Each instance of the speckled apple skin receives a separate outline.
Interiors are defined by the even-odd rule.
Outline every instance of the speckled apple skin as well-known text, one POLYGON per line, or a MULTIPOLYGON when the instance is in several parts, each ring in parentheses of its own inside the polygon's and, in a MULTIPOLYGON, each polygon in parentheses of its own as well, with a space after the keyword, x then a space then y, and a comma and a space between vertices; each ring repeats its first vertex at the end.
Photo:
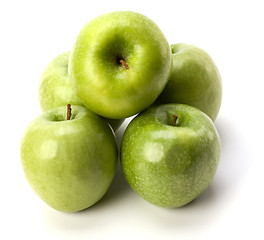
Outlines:
POLYGON ((72 115, 71 120, 66 120, 66 107, 61 107, 55 108, 42 114, 32 121, 26 130, 21 142, 21 161, 25 176, 30 185, 39 197, 50 206, 58 210, 66 212, 74 212, 82 210, 91 206, 101 199, 108 189, 114 176, 117 162, 117 150, 114 136, 108 124, 101 118, 83 107, 77 106, 72 106, 72 115))
POLYGON ((150 108, 132 120, 125 132, 122 140, 121 151, 121 163, 124 174, 130 186, 144 199, 156 205, 170 208, 181 207, 188 203, 200 195, 208 186, 214 177, 218 164, 220 156, 220 139, 216 129, 211 119, 205 114, 199 110, 190 106, 179 104, 165 104, 150 108), (178 115, 177 126, 171 125, 173 113, 178 115))

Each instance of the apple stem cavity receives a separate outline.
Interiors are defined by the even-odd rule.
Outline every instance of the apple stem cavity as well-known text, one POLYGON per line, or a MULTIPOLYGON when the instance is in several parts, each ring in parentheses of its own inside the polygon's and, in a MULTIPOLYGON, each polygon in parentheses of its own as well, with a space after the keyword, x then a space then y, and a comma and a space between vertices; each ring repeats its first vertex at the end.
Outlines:
POLYGON ((71 116, 71 106, 69 103, 67 106, 67 120, 70 120, 71 116))
POLYGON ((128 70, 130 69, 130 68, 126 62, 122 59, 121 58, 119 62, 122 64, 123 64, 123 65, 127 71, 128 70))
POLYGON ((173 113, 173 117, 171 125, 174 126, 176 126, 177 118, 178 120, 178 115, 174 114, 173 113))

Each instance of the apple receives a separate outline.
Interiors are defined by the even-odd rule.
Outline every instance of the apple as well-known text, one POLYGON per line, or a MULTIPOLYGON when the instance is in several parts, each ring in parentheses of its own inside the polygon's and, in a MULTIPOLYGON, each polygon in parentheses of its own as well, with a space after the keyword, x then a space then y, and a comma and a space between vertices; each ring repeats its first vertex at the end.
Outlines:
POLYGON ((208 187, 214 176, 218 165, 220 154, 220 140, 216 129, 211 119, 205 114, 198 109, 184 104, 164 104, 162 105, 154 106, 135 117, 128 126, 123 136, 121 148, 121 164, 126 180, 136 193, 149 202, 158 206, 174 208, 183 206, 190 202, 197 197, 208 187))
POLYGON ((218 114, 221 105, 222 93, 222 84, 219 72, 212 58, 203 50, 193 45, 179 43, 181 44, 175 44, 171 46, 173 65, 170 78, 164 90, 157 100, 157 104, 168 103, 180 103, 190 105, 198 108, 209 116, 214 121, 218 114))
POLYGON ((111 129, 103 119, 92 112, 81 106, 72 106, 71 109, 68 104, 68 112, 65 107, 58 107, 50 110, 42 114, 32 121, 26 130, 21 142, 21 161, 25 176, 30 185, 39 197, 50 206, 58 210, 66 212, 74 212, 82 210, 91 206, 100 200, 104 195, 108 189, 114 176, 117 162, 117 149, 114 135, 111 129))
POLYGON ((39 100, 40 106, 43 112, 45 112, 53 108, 61 106, 66 106, 67 104, 78 105, 82 105, 81 101, 77 97, 74 93, 71 87, 68 72, 68 64, 70 52, 68 51, 59 55, 52 60, 47 66, 41 76, 39 84, 39 100))
POLYGON ((118 11, 102 15, 91 21, 83 27, 78 36, 70 55, 69 66, 69 71, 71 84, 74 91, 83 104, 89 109, 99 115, 109 118, 117 119, 129 117, 143 110, 151 105, 161 93, 165 86, 168 80, 172 63, 170 47, 165 37, 157 25, 150 19, 138 13, 126 11, 118 11))
MULTIPOLYGON (((53 108, 61 106, 65 106, 69 103, 73 105, 82 105, 81 101, 78 98, 71 88, 68 71, 68 66, 70 51, 63 53, 58 56, 51 61, 45 69, 41 77, 39 85, 39 102, 41 108, 44 112, 53 108)), ((115 132, 119 128, 124 121, 124 119, 106 119, 110 124, 115 132)))

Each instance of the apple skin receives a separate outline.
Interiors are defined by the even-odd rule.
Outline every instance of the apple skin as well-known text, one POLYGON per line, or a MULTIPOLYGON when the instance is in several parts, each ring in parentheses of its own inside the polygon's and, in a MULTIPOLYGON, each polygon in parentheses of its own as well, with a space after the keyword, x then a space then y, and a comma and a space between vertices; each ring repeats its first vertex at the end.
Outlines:
MULTIPOLYGON (((53 108, 61 106, 66 106, 67 104, 76 105, 82 105, 81 101, 78 98, 71 88, 68 71, 68 65, 70 53, 69 51, 59 55, 50 62, 44 71, 41 77, 39 85, 39 100, 40 106, 42 111, 45 112, 53 108)), ((125 119, 105 119, 110 124, 114 131, 117 131, 120 126, 121 126, 125 119)))
POLYGON ((121 164, 126 180, 133 189, 138 194, 144 199, 155 205, 170 208, 182 207, 197 197, 208 187, 214 176, 217 168, 220 156, 220 139, 216 129, 211 119, 205 114, 199 110, 193 107, 181 104, 164 104, 150 108, 133 119, 127 128, 122 139, 121 152, 121 164), (176 127, 171 125, 173 113, 178 116, 176 127))
POLYGON ((72 116, 70 120, 66 120, 66 107, 61 107, 55 108, 42 114, 32 121, 26 130, 21 142, 21 161, 25 176, 30 185, 39 197, 50 206, 60 211, 69 212, 76 212, 92 206, 102 198, 108 189, 112 181, 115 172, 117 161, 117 149, 113 132, 106 122, 100 117, 81 106, 72 106, 72 116))
POLYGON ((61 54, 56 57, 48 64, 43 73, 40 79, 39 86, 39 100, 40 106, 42 111, 45 112, 53 108, 61 106, 67 106, 67 104, 76 105, 82 105, 81 101, 77 97, 74 93, 71 87, 68 72, 68 65, 70 53, 69 51, 61 54))
POLYGON ((220 109, 222 96, 222 81, 218 70, 212 58, 203 50, 193 45, 180 43, 172 45, 171 46, 173 65, 169 81, 164 90, 157 100, 157 104, 170 103, 180 103, 189 105, 197 108, 204 112, 214 121, 216 118, 220 109))
POLYGON ((116 119, 125 118, 133 115, 143 110, 151 105, 161 93, 165 86, 168 80, 172 63, 170 47, 165 37, 157 25, 150 19, 138 13, 126 11, 118 11, 102 15, 91 21, 83 27, 78 36, 71 52, 69 64, 69 72, 72 87, 78 97, 87 108, 104 117, 116 119), (124 60, 130 68, 126 69, 119 60, 124 60))

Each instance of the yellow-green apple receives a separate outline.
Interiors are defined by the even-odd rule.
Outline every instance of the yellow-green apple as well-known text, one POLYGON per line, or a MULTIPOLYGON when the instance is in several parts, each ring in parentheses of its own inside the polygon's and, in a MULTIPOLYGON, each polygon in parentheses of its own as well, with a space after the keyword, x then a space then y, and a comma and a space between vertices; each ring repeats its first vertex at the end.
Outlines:
POLYGON ((216 129, 212 121, 207 115, 196 108, 187 105, 179 104, 166 104, 154 106, 145 111, 134 118, 127 128, 122 139, 121 152, 121 164, 125 177, 132 188, 144 199, 156 205, 169 208, 180 207, 188 203, 197 197, 208 187, 214 176, 218 165, 220 154, 220 140, 216 129))
POLYGON ((221 105, 222 93, 222 84, 220 75, 217 67, 212 58, 203 50, 195 46, 188 44, 175 44, 171 46, 173 65, 169 81, 164 90, 157 100, 157 104, 164 103, 180 103, 190 105, 195 107, 206 113, 213 121, 216 119, 221 105))
POLYGON ((126 11, 118 11, 102 15, 91 21, 83 27, 78 36, 71 52, 69 64, 69 72, 72 87, 78 97, 87 108, 104 117, 116 119, 129 117, 145 109, 153 103, 164 88, 168 80, 172 63, 171 58, 171 51, 168 42, 159 27, 150 19, 138 13, 126 11))
POLYGON ((104 195, 108 189, 112 181, 115 172, 117 161, 117 151, 115 138, 111 129, 107 123, 100 117, 92 112, 81 106, 72 106, 72 109, 68 104, 68 109, 66 112, 66 107, 60 107, 54 108, 42 114, 32 121, 26 130, 21 142, 21 160, 24 173, 30 185, 39 197, 50 206, 58 210, 68 212, 74 212, 82 210, 91 206, 100 200, 104 195))

